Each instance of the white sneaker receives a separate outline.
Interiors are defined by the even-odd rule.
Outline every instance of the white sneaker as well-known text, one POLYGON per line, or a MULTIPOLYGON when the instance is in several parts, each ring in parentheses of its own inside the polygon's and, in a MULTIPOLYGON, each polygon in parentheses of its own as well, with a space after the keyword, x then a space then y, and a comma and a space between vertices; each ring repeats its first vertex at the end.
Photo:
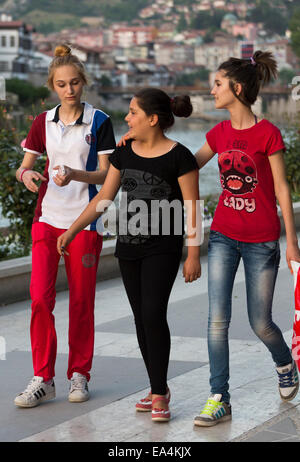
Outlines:
POLYGON ((56 395, 55 390, 55 385, 53 380, 52 383, 48 384, 44 382, 42 377, 34 376, 32 380, 29 383, 26 389, 15 398, 14 402, 16 406, 22 407, 29 408, 37 406, 43 402, 55 398, 56 395))
POLYGON ((71 381, 69 395, 69 402, 83 402, 88 400, 89 399, 89 395, 87 378, 83 375, 79 373, 75 372, 74 372, 72 376, 71 381))

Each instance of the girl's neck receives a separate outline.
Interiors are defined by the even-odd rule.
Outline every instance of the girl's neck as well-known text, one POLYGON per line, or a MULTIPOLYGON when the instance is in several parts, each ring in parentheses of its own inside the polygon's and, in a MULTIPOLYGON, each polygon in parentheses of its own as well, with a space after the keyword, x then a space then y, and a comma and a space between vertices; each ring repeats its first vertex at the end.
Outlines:
POLYGON ((164 144, 168 139, 164 134, 163 132, 159 131, 151 133, 149 135, 144 138, 136 139, 135 140, 135 144, 143 149, 147 151, 150 151, 154 149, 162 144, 164 144))
POLYGON ((230 114, 231 125, 233 129, 241 130, 246 129, 251 127, 256 124, 255 116, 250 108, 248 108, 245 106, 236 106, 238 107, 228 109, 230 114))
POLYGON ((144 157, 157 157, 166 153, 174 146, 174 142, 168 138, 162 133, 158 134, 154 134, 146 137, 142 139, 134 139, 132 143, 132 148, 136 154, 140 155, 144 157))
POLYGON ((65 124, 70 123, 78 119, 78 118, 81 114, 83 110, 83 107, 82 102, 75 106, 71 106, 71 107, 62 103, 59 109, 59 117, 65 124))

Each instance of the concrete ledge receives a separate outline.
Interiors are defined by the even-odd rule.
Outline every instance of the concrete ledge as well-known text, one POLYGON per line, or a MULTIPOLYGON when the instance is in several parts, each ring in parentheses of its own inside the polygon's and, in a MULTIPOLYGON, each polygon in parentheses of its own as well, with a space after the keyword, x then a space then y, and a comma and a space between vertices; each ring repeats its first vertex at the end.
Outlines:
MULTIPOLYGON (((30 299, 30 295, 29 291, 31 271, 31 257, 24 257, 0 262, 0 306, 16 302, 21 300, 30 299)), ((120 276, 118 261, 114 256, 115 240, 109 240, 104 242, 97 275, 97 281, 106 280, 120 276)), ((60 260, 56 286, 56 291, 67 290, 68 284, 63 260, 60 260)), ((201 247, 201 256, 206 255, 210 225, 210 223, 206 223, 204 230, 204 241, 201 247)), ((293 204, 296 226, 298 231, 300 228, 300 201, 293 204)), ((186 245, 183 252, 183 258, 185 258, 187 251, 186 245)), ((284 232, 284 227, 282 222, 282 234, 284 232)), ((282 221, 281 213, 279 213, 281 220, 282 221)))

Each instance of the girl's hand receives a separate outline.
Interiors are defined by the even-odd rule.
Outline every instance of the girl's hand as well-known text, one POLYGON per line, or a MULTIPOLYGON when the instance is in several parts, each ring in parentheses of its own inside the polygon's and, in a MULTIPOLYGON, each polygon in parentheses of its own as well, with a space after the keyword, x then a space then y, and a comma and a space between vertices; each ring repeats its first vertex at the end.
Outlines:
POLYGON ((287 245, 286 254, 286 258, 288 266, 290 270, 291 274, 293 274, 291 263, 292 260, 300 263, 300 252, 299 247, 297 243, 296 243, 292 245, 287 245))
POLYGON ((200 262, 199 257, 195 258, 189 257, 187 257, 183 267, 183 277, 185 278, 185 282, 192 282, 201 277, 201 266, 200 262))
POLYGON ((58 172, 53 178, 54 183, 58 186, 62 187, 68 185, 73 178, 73 169, 67 166, 61 165, 63 166, 56 166, 52 169, 54 170, 58 170, 58 172))
POLYGON ((57 250, 60 255, 63 256, 64 254, 69 255, 69 253, 65 250, 66 248, 74 238, 76 236, 69 230, 67 230, 67 231, 60 235, 57 240, 57 250))
POLYGON ((123 135, 117 144, 117 147, 125 146, 126 145, 126 141, 130 139, 131 139, 131 137, 128 131, 125 135, 123 135))
POLYGON ((38 172, 37 172, 33 170, 25 170, 22 176, 22 180, 26 188, 30 191, 36 193, 38 192, 39 188, 37 184, 33 181, 39 181, 39 180, 43 181, 47 181, 47 178, 46 178, 38 172))

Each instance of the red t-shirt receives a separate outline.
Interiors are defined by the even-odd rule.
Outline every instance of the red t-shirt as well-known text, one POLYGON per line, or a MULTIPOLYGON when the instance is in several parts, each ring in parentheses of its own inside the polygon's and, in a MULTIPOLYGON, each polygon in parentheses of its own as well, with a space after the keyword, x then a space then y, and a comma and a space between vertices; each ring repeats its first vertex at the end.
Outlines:
POLYGON ((220 179, 223 190, 221 194, 211 227, 211 229, 219 232, 233 239, 246 242, 265 242, 279 239, 280 233, 280 222, 277 212, 276 200, 272 173, 268 157, 278 151, 285 149, 284 143, 279 129, 268 121, 264 119, 248 129, 241 130, 233 129, 229 119, 218 124, 206 134, 207 141, 212 150, 218 154, 218 162, 220 173, 220 179))

